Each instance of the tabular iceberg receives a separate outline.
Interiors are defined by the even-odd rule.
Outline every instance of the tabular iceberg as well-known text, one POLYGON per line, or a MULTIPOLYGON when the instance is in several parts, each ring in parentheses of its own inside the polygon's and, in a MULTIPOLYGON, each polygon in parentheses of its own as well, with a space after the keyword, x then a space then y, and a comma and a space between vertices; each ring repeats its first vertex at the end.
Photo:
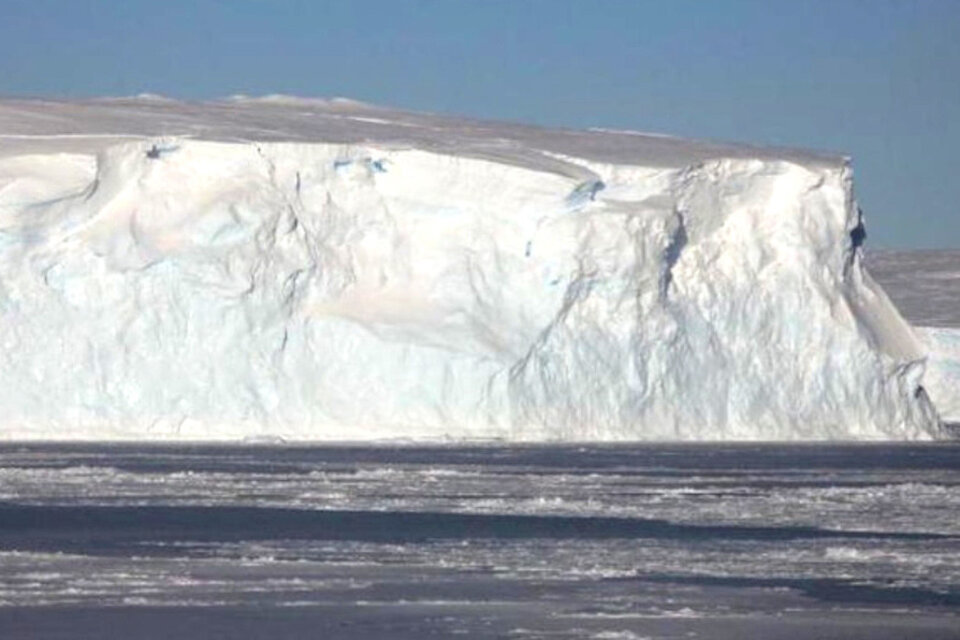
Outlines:
POLYGON ((196 104, 146 98, 74 102, 0 100, 0 437, 7 439, 217 439, 278 437, 297 440, 431 439, 582 440, 766 440, 932 438, 941 434, 940 422, 922 387, 923 347, 861 264, 862 225, 846 160, 798 152, 692 142, 629 132, 560 131, 399 112, 342 100, 243 99, 196 104))

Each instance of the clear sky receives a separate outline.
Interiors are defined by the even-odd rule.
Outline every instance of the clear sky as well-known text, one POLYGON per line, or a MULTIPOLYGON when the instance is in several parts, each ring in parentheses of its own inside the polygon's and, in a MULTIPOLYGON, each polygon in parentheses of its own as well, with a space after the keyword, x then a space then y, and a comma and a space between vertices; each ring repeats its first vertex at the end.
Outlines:
POLYGON ((193 100, 239 93, 343 96, 390 106, 560 126, 628 128, 694 137, 840 151, 853 157, 859 198, 868 218, 869 245, 892 247, 960 247, 960 0, 491 0, 235 1, 126 0, 117 2, 73 0, 0 0, 0 94, 54 96, 122 95, 149 92, 193 100))

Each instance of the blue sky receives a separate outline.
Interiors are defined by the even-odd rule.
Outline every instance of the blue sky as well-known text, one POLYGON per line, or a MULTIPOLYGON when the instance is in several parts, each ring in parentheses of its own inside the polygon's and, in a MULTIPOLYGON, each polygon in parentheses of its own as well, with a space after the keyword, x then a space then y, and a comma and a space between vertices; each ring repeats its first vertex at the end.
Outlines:
POLYGON ((869 245, 892 247, 960 247, 960 180, 957 153, 960 141, 960 0, 632 0, 338 1, 166 1, 0 0, 0 94, 58 96, 121 95, 148 92, 199 100, 236 93, 344 96, 386 105, 561 126, 629 128, 703 138, 807 147, 853 155, 859 198, 868 218, 869 245))

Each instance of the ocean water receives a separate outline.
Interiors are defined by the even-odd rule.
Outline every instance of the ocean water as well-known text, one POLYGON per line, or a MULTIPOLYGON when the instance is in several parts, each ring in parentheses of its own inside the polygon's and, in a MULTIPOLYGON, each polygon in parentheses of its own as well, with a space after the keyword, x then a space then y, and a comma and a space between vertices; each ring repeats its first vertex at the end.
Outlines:
POLYGON ((0 445, 0 638, 274 638, 850 638, 960 638, 960 442, 915 445, 735 445, 364 447, 37 445, 0 445))

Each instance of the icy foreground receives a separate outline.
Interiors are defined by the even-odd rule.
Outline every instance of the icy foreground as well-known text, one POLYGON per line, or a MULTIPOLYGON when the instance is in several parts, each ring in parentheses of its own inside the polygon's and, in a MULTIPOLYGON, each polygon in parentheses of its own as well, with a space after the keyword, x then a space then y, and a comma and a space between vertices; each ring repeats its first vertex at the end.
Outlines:
POLYGON ((625 132, 569 132, 396 112, 351 102, 267 98, 192 104, 147 98, 80 102, 0 101, 0 428, 7 439, 323 439, 692 440, 921 439, 939 436, 941 424, 922 386, 924 348, 861 264, 862 226, 846 160, 794 152, 708 144, 625 132))

